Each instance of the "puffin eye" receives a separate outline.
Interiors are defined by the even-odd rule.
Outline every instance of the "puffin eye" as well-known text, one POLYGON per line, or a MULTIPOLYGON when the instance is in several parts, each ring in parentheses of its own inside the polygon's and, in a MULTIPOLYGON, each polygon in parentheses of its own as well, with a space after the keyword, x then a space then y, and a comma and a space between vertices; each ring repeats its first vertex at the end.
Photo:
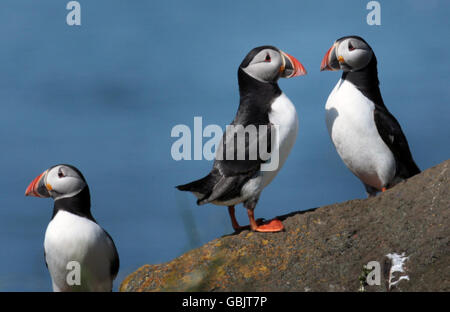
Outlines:
POLYGON ((349 46, 348 44, 349 51, 351 51, 355 50, 355 47, 352 45, 350 41, 349 42, 349 46))
POLYGON ((65 176, 61 168, 60 168, 58 172, 58 177, 61 178, 65 176))
POLYGON ((270 56, 268 52, 265 58, 265 62, 270 62, 271 61, 271 57, 270 56))

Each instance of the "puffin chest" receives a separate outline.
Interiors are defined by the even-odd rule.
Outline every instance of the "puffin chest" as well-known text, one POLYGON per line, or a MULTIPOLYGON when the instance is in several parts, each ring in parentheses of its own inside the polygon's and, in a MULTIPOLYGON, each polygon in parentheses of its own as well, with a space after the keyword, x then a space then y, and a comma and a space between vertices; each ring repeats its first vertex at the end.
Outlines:
POLYGON ((45 236, 44 247, 46 255, 46 261, 53 281, 61 290, 66 287, 67 266, 69 262, 74 261, 78 262, 82 269, 82 274, 84 281, 84 285, 82 289, 88 289, 92 286, 91 282, 95 281, 95 284, 99 284, 99 281, 106 281, 109 285, 109 259, 111 251, 103 230, 96 223, 84 218, 65 211, 59 211, 48 225, 45 236))
POLYGON ((277 127, 277 143, 275 147, 277 149, 279 149, 280 155, 280 159, 283 163, 287 157, 295 141, 297 135, 298 129, 298 118, 297 113, 295 107, 286 95, 283 93, 271 104, 271 109, 269 113, 269 120, 271 124, 277 127))
POLYGON ((374 103, 364 96, 352 83, 341 79, 333 90, 328 99, 326 105, 326 122, 329 134, 338 153, 349 169, 365 183, 379 189, 387 184, 392 179, 395 174, 395 160, 392 153, 380 136, 377 129, 374 118, 374 113, 375 107, 374 103))
POLYGON ((295 107, 287 96, 283 93, 272 103, 269 115, 269 121, 275 128, 276 133, 275 138, 275 143, 272 149, 270 163, 265 166, 266 170, 262 171, 262 184, 264 188, 273 179, 284 164, 295 142, 298 131, 298 116, 295 107))

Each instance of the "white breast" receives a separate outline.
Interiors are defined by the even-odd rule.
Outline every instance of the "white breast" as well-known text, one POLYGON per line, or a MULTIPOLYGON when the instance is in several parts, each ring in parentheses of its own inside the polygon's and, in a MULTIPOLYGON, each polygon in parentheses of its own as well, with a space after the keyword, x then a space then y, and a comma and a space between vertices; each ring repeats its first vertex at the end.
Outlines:
POLYGON ((393 155, 378 133, 374 119, 374 104, 359 91, 352 83, 341 79, 337 84, 329 96, 326 105, 326 122, 329 133, 339 155, 347 166, 362 182, 367 184, 380 190, 388 184, 393 178, 395 174, 395 160, 393 155))
POLYGON ((272 155, 276 152, 279 156, 279 163, 276 170, 264 172, 265 180, 265 187, 273 179, 284 164, 295 142, 298 132, 298 116, 295 107, 287 96, 283 92, 274 102, 271 107, 271 111, 269 114, 269 120, 274 126, 279 126, 279 130, 276 137, 276 143, 272 151, 272 155))
POLYGON ((46 231, 44 245, 46 256, 46 260, 53 284, 54 291, 111 291, 113 279, 110 275, 110 260, 113 256, 113 248, 112 243, 101 227, 96 223, 84 218, 65 211, 59 211, 49 224, 46 231), (69 272, 66 265, 72 261, 76 261, 80 264, 81 274, 81 285, 72 287, 67 283, 66 279, 69 272))

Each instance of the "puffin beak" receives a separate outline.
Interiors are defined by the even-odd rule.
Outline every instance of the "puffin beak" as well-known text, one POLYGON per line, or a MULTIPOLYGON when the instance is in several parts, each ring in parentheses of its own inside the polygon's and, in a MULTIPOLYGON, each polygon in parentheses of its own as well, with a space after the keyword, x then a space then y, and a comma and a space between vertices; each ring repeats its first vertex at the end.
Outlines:
POLYGON ((336 51, 337 43, 335 43, 327 52, 324 57, 321 63, 320 71, 328 70, 332 71, 336 71, 340 69, 339 62, 339 60, 337 59, 335 51, 336 51))
POLYGON ((47 170, 38 176, 30 183, 25 192, 25 196, 31 196, 45 198, 50 196, 48 189, 50 186, 45 185, 45 177, 48 171, 49 170, 47 170))
POLYGON ((280 67, 281 77, 285 78, 289 78, 299 76, 306 75, 307 73, 304 67, 297 59, 290 55, 282 51, 280 51, 282 56, 283 65, 280 67))

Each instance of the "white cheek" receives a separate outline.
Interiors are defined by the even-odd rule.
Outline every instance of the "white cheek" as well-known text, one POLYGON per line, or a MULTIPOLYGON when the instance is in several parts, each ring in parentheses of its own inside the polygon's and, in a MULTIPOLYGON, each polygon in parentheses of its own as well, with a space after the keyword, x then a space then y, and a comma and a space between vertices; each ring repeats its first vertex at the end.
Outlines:
POLYGON ((262 82, 267 82, 268 79, 273 71, 273 67, 272 63, 260 62, 262 63, 253 64, 244 69, 244 71, 252 77, 262 82))
POLYGON ((353 70, 357 70, 362 68, 366 66, 369 63, 370 59, 370 55, 367 51, 359 49, 347 53, 349 54, 347 62, 347 64, 351 66, 353 70))
POLYGON ((58 182, 54 186, 54 190, 60 193, 68 193, 74 191, 78 185, 76 184, 78 184, 76 179, 69 177, 63 177, 65 178, 60 178, 58 182))
POLYGON ((79 179, 72 177, 67 177, 61 178, 52 176, 47 179, 47 183, 51 186, 53 191, 58 194, 70 195, 74 195, 80 191, 81 191, 84 186, 84 182, 79 179))
POLYGON ((277 55, 278 56, 273 56, 271 62, 260 62, 251 64, 246 68, 243 69, 246 73, 257 80, 262 82, 266 82, 274 78, 279 71, 281 64, 281 58, 277 55))

